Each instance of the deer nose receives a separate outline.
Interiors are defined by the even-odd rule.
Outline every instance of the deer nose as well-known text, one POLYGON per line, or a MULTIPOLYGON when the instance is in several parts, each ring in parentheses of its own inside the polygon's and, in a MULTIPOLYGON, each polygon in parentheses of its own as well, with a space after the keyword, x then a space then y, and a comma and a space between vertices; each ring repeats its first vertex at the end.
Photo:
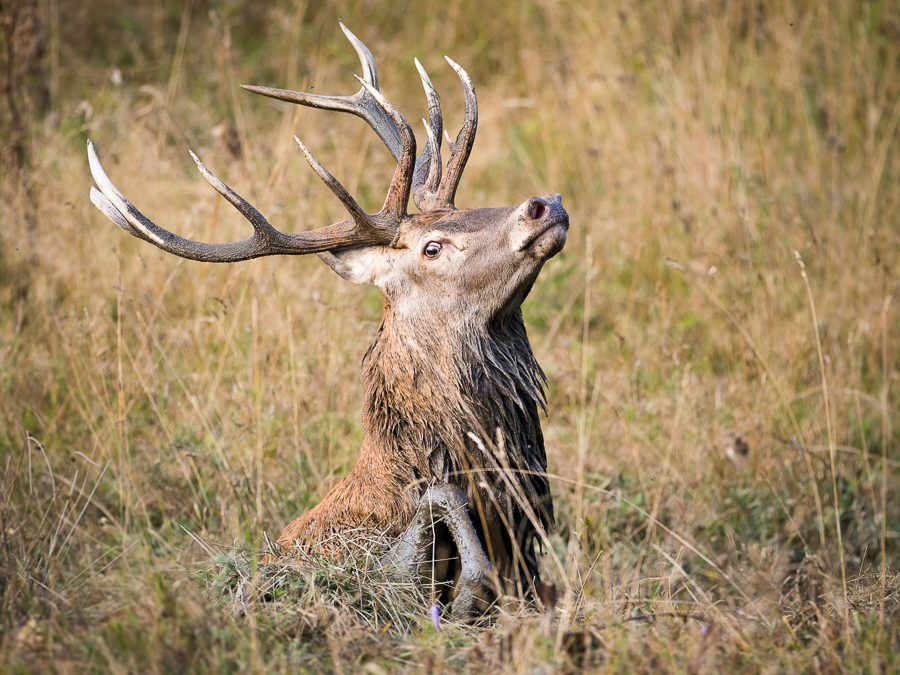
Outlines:
POLYGON ((550 212, 550 206, 544 199, 538 198, 533 198, 528 202, 527 214, 534 220, 539 220, 550 212))

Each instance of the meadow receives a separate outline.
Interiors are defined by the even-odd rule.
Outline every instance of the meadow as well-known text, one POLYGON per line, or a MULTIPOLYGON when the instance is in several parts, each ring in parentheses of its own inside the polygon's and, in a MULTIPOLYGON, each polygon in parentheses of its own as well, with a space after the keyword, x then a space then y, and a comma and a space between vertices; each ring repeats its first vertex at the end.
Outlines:
POLYGON ((449 672, 784 673, 900 672, 900 133, 900 7, 896 2, 563 0, 408 2, 209 0, 2 0, 0 148, 0 672, 449 672), (283 562, 277 571, 258 563, 270 537, 314 504, 353 467, 361 441, 359 365, 379 325, 383 300, 376 288, 348 285, 311 255, 214 266, 175 258, 121 232, 90 204, 86 141, 92 138, 112 180, 154 223, 202 241, 235 241, 250 228, 198 175, 187 149, 286 232, 310 229, 344 219, 342 208, 309 168, 291 136, 296 134, 369 212, 378 210, 395 163, 362 120, 256 97, 237 88, 242 82, 328 94, 353 94, 359 61, 338 27, 339 18, 364 41, 376 57, 382 90, 419 131, 427 109, 412 57, 429 69, 452 136, 462 121, 462 92, 445 54, 467 69, 479 94, 479 132, 456 202, 460 207, 499 206, 558 191, 571 217, 568 245, 545 267, 523 308, 532 346, 548 378, 547 455, 557 517, 541 567, 560 593, 552 623, 536 603, 498 610, 486 625, 432 624, 422 591, 347 565, 283 562))

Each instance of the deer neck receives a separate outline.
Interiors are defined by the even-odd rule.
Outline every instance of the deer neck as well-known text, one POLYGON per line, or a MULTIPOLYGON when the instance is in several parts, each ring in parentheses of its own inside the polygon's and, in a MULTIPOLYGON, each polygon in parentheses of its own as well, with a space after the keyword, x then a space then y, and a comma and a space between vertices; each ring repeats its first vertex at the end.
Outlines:
POLYGON ((490 474, 496 467, 510 466, 528 496, 537 499, 528 476, 517 471, 546 471, 539 413, 544 409, 543 374, 534 357, 528 340, 520 309, 496 325, 477 325, 413 318, 400 318, 387 307, 379 334, 366 356, 363 372, 364 397, 363 424, 369 451, 383 453, 390 458, 397 479, 419 484, 419 495, 433 480, 469 485, 470 467, 487 467, 490 474))

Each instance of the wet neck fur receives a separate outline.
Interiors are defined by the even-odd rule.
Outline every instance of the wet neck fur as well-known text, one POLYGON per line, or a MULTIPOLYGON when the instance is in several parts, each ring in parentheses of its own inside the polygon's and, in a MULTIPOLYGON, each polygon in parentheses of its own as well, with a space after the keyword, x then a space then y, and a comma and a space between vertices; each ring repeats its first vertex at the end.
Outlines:
POLYGON ((387 306, 379 335, 366 356, 363 373, 364 395, 363 423, 368 447, 391 459, 390 470, 396 480, 413 486, 413 497, 420 495, 433 480, 455 483, 470 489, 473 470, 482 471, 477 481, 490 483, 503 511, 520 511, 510 490, 515 489, 545 521, 550 520, 547 478, 530 473, 547 471, 539 414, 546 407, 543 390, 544 375, 534 358, 519 308, 496 325, 456 325, 419 319, 400 321, 387 306), (505 481, 495 469, 509 467, 505 481))

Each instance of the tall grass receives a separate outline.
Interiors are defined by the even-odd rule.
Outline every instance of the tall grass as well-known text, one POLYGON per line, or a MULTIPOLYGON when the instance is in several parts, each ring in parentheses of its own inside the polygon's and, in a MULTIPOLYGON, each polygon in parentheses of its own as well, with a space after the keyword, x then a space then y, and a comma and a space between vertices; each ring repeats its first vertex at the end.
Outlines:
POLYGON ((47 1, 4 3, 3 167, 0 188, 0 661, 7 670, 238 671, 529 671, 586 665, 614 672, 897 670, 898 392, 900 229, 900 24, 895 3, 782 2, 574 3, 372 3, 47 1), (356 58, 337 27, 339 16, 376 55, 382 88, 411 121, 426 107, 411 58, 420 58, 439 90, 451 134, 463 118, 458 79, 440 58, 447 53, 470 72, 479 94, 480 132, 459 193, 461 207, 509 205, 546 192, 560 192, 573 222, 566 251, 547 265, 524 308, 533 346, 549 378, 550 413, 544 425, 558 519, 544 576, 569 592, 551 628, 534 608, 498 614, 487 631, 448 624, 437 634, 414 591, 384 594, 376 581, 329 567, 301 569, 275 590, 256 565, 265 538, 317 502, 353 465, 361 441, 359 363, 381 319, 378 291, 345 284, 314 258, 273 258, 219 267, 175 259, 118 231, 90 205, 85 142, 92 137, 112 178, 135 205, 164 227, 209 242, 246 237, 249 226, 198 177, 187 148, 284 230, 308 229, 343 218, 341 208, 306 165, 290 138, 294 132, 369 211, 378 208, 394 164, 370 129, 358 120, 251 97, 236 87, 244 82, 337 94, 355 91, 356 58))

